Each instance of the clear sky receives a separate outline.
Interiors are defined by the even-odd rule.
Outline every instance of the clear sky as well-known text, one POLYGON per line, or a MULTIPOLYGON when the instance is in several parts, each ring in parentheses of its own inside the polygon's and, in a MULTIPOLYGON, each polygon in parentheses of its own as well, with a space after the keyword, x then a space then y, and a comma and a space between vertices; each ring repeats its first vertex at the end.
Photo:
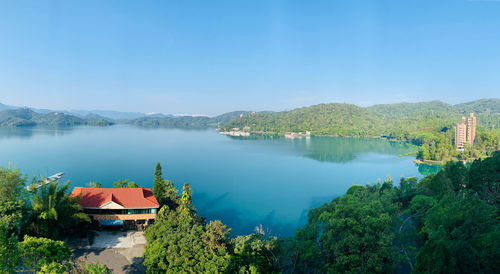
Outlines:
POLYGON ((440 100, 450 103, 458 103, 483 98, 500 98, 500 0, 455 1, 389 0, 267 1, 252 0, 150 1, 32 1, 0 0, 0 103, 56 109, 99 109, 148 112, 217 114, 234 110, 281 110, 327 102, 346 102, 364 106, 380 103, 440 100))

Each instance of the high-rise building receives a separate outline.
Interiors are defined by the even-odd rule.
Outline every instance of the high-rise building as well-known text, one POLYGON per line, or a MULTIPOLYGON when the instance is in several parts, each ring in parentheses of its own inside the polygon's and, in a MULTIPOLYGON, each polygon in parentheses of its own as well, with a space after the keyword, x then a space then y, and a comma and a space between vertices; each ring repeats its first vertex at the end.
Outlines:
POLYGON ((461 123, 456 125, 455 130, 455 145, 457 150, 463 150, 465 144, 467 143, 471 145, 473 145, 475 138, 476 122, 476 118, 473 113, 470 113, 470 115, 466 120, 466 117, 462 117, 461 123))
POLYGON ((475 139, 475 138, 476 118, 473 113, 470 113, 470 115, 468 119, 467 120, 467 132, 466 137, 467 137, 466 141, 470 144, 472 145, 475 139))

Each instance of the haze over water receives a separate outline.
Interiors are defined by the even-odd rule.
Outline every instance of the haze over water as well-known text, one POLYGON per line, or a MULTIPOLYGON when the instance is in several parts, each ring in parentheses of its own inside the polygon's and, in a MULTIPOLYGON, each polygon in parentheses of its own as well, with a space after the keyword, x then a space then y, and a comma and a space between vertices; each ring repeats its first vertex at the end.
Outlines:
MULTIPOLYGON (((58 172, 65 172, 64 180, 71 180, 71 189, 75 186, 84 186, 91 181, 98 181, 105 187, 111 187, 114 180, 129 179, 144 187, 152 187, 155 163, 161 161, 164 178, 171 179, 180 191, 185 181, 192 185, 194 205, 200 214, 210 220, 220 219, 233 229, 233 235, 250 233, 260 224, 276 236, 290 236, 294 230, 306 223, 308 210, 343 194, 352 184, 376 183, 377 178, 383 180, 389 173, 397 185, 400 177, 421 176, 418 166, 412 162, 413 156, 397 156, 416 149, 408 145, 376 139, 317 137, 298 139, 256 136, 244 139, 220 135, 214 130, 143 129, 129 126, 79 127, 71 129, 48 129, 38 128, 0 129, 0 166, 10 165, 31 177, 35 175, 48 176, 58 172)), ((430 172, 421 168, 422 173, 430 172)))

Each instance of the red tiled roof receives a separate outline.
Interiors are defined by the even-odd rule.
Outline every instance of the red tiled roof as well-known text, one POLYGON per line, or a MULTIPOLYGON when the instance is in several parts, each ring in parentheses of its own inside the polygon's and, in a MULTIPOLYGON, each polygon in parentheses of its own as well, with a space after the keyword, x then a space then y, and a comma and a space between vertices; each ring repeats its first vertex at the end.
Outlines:
POLYGON ((158 208, 159 205, 150 188, 95 188, 75 187, 71 193, 71 197, 75 197, 81 194, 80 204, 82 207, 97 208, 112 201, 126 208, 158 208))

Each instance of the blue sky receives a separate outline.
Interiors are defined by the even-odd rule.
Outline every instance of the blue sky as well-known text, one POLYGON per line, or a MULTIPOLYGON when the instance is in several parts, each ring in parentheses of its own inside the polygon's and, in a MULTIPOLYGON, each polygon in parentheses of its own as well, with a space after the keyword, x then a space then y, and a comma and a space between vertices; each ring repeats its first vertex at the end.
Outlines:
POLYGON ((483 98, 500 98, 500 1, 401 1, 359 1, 355 0, 323 1, 184 1, 13 1, 0 0, 0 103, 56 109, 104 109, 126 111, 217 114, 234 110, 281 110, 327 102, 346 102, 364 106, 382 103, 440 100, 450 103, 458 103, 483 98))

